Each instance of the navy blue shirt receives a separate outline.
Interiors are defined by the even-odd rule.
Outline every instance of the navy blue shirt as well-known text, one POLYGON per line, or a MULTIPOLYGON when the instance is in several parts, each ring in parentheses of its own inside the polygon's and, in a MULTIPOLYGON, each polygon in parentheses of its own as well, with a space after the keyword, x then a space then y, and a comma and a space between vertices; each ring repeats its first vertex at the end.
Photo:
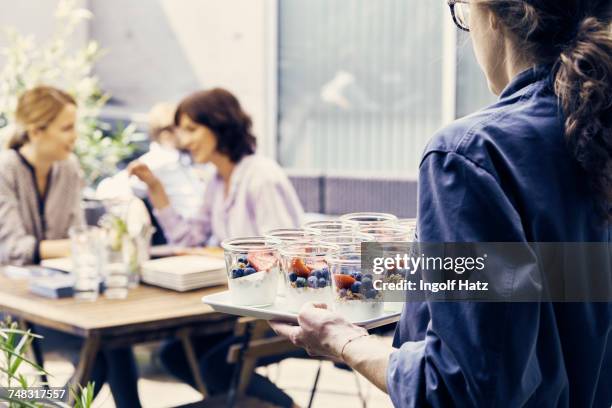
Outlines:
MULTIPOLYGON (((387 385, 392 402, 399 407, 425 406, 534 407, 610 407, 612 403, 612 303, 545 303, 413 302, 406 303, 393 345, 400 348, 389 359, 387 385)), ((427 147, 420 165, 419 190, 418 239, 422 242, 610 242, 612 227, 597 214, 594 197, 587 188, 586 177, 569 153, 564 140, 563 115, 552 89, 551 67, 540 66, 521 73, 508 85, 494 105, 455 122, 435 135, 427 147)))

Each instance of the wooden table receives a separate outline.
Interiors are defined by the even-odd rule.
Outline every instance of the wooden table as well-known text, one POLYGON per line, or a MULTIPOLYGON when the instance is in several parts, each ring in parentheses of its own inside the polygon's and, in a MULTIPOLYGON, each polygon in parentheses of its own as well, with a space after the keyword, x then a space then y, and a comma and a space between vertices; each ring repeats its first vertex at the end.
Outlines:
POLYGON ((79 361, 73 380, 74 384, 86 384, 90 378, 96 355, 101 348, 111 348, 171 337, 178 337, 182 340, 189 363, 200 392, 205 396, 206 390, 199 371, 190 335, 205 335, 232 331, 236 317, 215 312, 201 301, 202 296, 225 290, 225 286, 221 286, 181 293, 145 285, 130 290, 127 298, 123 300, 110 300, 100 296, 96 302, 78 301, 73 298, 57 299, 48 299, 31 294, 28 290, 28 280, 11 280, 0 272, 0 311, 7 313, 30 324, 36 324, 82 337, 84 342, 79 361))

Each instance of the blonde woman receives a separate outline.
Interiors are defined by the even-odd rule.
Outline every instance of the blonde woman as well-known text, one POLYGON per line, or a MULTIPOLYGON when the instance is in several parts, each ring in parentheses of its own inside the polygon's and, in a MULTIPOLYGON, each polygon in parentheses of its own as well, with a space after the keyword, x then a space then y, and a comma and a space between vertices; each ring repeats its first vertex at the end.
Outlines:
MULTIPOLYGON (((75 126, 77 108, 75 100, 67 93, 49 86, 39 86, 25 92, 19 99, 15 118, 20 131, 9 141, 8 148, 0 153, 0 257, 0 264, 35 264, 42 259, 69 255, 68 231, 70 227, 84 224, 84 216, 80 206, 81 190, 83 185, 79 167, 72 154, 77 137, 75 126)), ((108 381, 117 407, 140 407, 136 386, 137 374, 131 348, 99 352, 93 371, 92 379, 95 383, 95 393, 108 381)), ((45 351, 55 350, 68 353, 69 358, 76 360, 82 344, 81 338, 36 326, 34 330, 45 337, 41 344, 45 351)))
POLYGON ((9 142, 9 149, 0 152, 0 217, 3 221, 0 225, 0 264, 36 264, 40 259, 64 256, 69 253, 68 230, 71 226, 83 224, 84 218, 80 206, 80 197, 82 185, 78 163, 70 156, 77 137, 75 129, 76 104, 73 98, 65 92, 51 87, 40 86, 24 93, 19 100, 16 115, 16 119, 19 130, 9 142))

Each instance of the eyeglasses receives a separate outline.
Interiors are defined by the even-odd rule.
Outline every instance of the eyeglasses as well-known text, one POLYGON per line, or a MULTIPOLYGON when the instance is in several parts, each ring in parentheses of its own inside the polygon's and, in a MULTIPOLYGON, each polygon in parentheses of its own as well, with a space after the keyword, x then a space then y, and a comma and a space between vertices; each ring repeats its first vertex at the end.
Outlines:
POLYGON ((468 0, 448 0, 448 4, 450 8, 453 20, 459 29, 469 32, 469 23, 470 13, 469 4, 468 0))

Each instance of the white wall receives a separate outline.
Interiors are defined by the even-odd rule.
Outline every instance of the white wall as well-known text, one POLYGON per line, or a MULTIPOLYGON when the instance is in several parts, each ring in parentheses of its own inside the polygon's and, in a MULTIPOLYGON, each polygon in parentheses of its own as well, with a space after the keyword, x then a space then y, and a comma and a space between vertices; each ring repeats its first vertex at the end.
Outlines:
MULTIPOLYGON (((33 35, 35 44, 40 44, 44 43, 51 38, 56 28, 56 22, 53 17, 59 0, 0 0, 0 48, 7 46, 7 38, 4 31, 9 28, 14 28, 20 33, 28 35, 33 35)), ((87 26, 84 25, 74 33, 72 46, 80 46, 84 44, 87 38, 87 26)), ((0 53, 0 66, 4 65, 4 56, 0 53)), ((78 0, 78 4, 83 5, 87 2, 84 0, 78 0)))
POLYGON ((96 17, 91 23, 90 34, 110 51, 96 67, 106 89, 115 96, 114 104, 121 110, 145 112, 153 104, 161 100, 178 100, 187 94, 199 89, 219 86, 224 87, 235 93, 254 120, 254 130, 259 139, 260 151, 272 155, 274 151, 275 124, 273 112, 275 96, 275 39, 274 0, 90 0, 90 8, 96 17))

